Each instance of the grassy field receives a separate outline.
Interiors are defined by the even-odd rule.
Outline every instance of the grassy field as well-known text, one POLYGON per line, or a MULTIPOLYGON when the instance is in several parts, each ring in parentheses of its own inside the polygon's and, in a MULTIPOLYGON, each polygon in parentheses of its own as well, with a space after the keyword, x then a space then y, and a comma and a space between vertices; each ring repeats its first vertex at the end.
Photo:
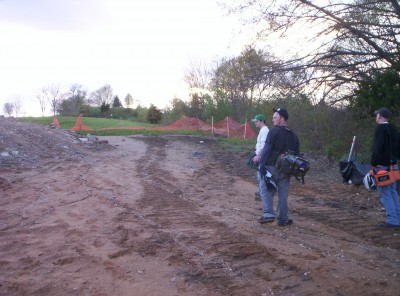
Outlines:
MULTIPOLYGON (((83 117, 82 120, 82 124, 91 128, 97 130, 104 128, 130 127, 158 127, 155 125, 144 123, 134 122, 129 120, 109 119, 105 118, 101 118, 83 117)), ((57 116, 57 119, 62 129, 71 129, 75 124, 77 120, 77 117, 57 116)), ((48 117, 24 117, 19 120, 23 120, 38 124, 47 125, 51 124, 53 120, 53 116, 48 117)))
MULTIPOLYGON (((154 128, 160 126, 151 124, 136 122, 128 120, 123 120, 104 118, 100 118, 82 117, 82 124, 93 129, 91 132, 84 131, 77 132, 84 135, 89 133, 93 135, 104 136, 127 136, 137 134, 152 136, 167 134, 192 135, 203 136, 212 136, 208 133, 205 133, 201 131, 185 130, 170 130, 166 131, 154 130, 99 130, 105 128, 134 127, 154 128)), ((227 150, 237 153, 242 153, 248 151, 253 151, 256 139, 229 138, 217 137, 217 142, 227 150)), ((61 129, 71 129, 76 123, 77 117, 56 116, 61 129)), ((49 117, 27 117, 19 118, 19 120, 27 121, 35 124, 46 125, 50 125, 53 120, 53 116, 49 117)))

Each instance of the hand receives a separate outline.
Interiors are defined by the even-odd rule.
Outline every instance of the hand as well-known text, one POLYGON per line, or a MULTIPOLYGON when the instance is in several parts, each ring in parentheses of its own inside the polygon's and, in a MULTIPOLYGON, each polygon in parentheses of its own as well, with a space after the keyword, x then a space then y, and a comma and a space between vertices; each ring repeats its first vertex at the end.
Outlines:
POLYGON ((257 164, 259 160, 259 158, 256 154, 256 156, 254 156, 252 160, 254 164, 257 164))

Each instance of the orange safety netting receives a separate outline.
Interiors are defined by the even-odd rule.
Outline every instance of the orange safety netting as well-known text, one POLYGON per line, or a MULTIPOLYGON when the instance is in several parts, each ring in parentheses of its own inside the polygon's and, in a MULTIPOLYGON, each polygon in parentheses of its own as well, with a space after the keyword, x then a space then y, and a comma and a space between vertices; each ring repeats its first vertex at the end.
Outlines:
POLYGON ((256 136, 254 132, 250 127, 249 123, 242 124, 229 117, 226 118, 212 125, 206 123, 197 118, 193 118, 182 116, 181 119, 170 125, 165 127, 158 128, 158 129, 167 130, 179 129, 200 130, 214 133, 215 134, 221 135, 229 137, 250 138, 255 138, 256 136))
POLYGON ((198 130, 209 131, 211 130, 211 126, 205 122, 197 118, 192 118, 182 115, 180 119, 177 121, 167 126, 158 128, 158 129, 167 130, 177 130, 181 129, 190 130, 198 130))
POLYGON ((228 137, 245 138, 255 138, 256 136, 254 132, 251 128, 249 123, 242 124, 229 117, 226 117, 226 118, 214 124, 214 133, 217 134, 223 135, 228 137))
POLYGON ((58 128, 60 128, 59 122, 58 121, 56 117, 54 115, 53 119, 52 124, 58 128))
POLYGON ((80 130, 87 131, 93 131, 93 129, 89 127, 85 126, 82 124, 82 120, 83 114, 80 114, 78 117, 78 118, 74 127, 71 128, 72 131, 82 131, 80 130))
MULTIPOLYGON (((135 127, 125 126, 109 128, 103 128, 99 130, 200 130, 205 132, 209 132, 213 134, 220 135, 228 137, 245 138, 255 138, 256 136, 249 123, 242 124, 228 117, 218 122, 213 125, 211 125, 197 118, 193 118, 182 115, 180 119, 173 123, 167 126, 155 127, 135 127)), ((72 130, 93 130, 90 128, 82 125, 82 113, 78 118, 77 123, 72 130)))

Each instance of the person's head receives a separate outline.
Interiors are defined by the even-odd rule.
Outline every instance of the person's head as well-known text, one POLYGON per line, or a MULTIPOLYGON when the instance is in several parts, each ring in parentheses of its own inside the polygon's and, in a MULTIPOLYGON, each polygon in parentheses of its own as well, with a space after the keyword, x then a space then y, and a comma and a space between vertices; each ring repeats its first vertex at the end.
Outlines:
POLYGON ((282 108, 274 109, 273 108, 274 114, 272 118, 273 125, 276 126, 286 125, 286 123, 289 117, 288 111, 286 109, 282 108))
POLYGON ((266 124, 264 115, 260 114, 256 115, 254 119, 250 120, 255 123, 256 127, 260 128, 264 126, 266 124))
POLYGON ((391 113, 387 108, 383 107, 375 111, 374 113, 376 116, 376 120, 375 118, 376 123, 388 122, 389 119, 391 115, 391 113))

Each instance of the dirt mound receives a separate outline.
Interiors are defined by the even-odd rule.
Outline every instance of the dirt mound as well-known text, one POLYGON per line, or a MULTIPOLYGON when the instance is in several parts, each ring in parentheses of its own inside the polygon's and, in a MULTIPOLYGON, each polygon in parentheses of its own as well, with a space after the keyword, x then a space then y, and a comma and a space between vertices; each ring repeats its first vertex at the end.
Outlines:
POLYGON ((87 145, 82 145, 82 141, 78 137, 84 138, 78 134, 57 128, 53 125, 37 125, 11 118, 0 117, 0 168, 12 167, 33 168, 37 167, 48 161, 67 161, 82 158, 87 150, 99 148, 106 149, 106 145, 89 145, 94 143, 92 142, 87 145))
POLYGON ((368 192, 363 188, 342 183, 337 164, 328 162, 322 155, 306 155, 312 166, 304 185, 293 180, 289 197, 290 217, 295 221, 291 227, 280 227, 273 223, 263 226, 256 221, 261 214, 260 202, 254 200, 254 193, 257 189, 255 172, 246 166, 247 154, 223 151, 212 137, 162 136, 101 137, 99 142, 85 144, 72 132, 0 118, 0 151, 9 154, 0 166, 0 295, 277 295, 397 295, 400 288, 399 275, 399 230, 377 229, 376 224, 385 219, 376 192, 368 192), (100 141, 108 141, 109 145, 102 145, 100 141))

